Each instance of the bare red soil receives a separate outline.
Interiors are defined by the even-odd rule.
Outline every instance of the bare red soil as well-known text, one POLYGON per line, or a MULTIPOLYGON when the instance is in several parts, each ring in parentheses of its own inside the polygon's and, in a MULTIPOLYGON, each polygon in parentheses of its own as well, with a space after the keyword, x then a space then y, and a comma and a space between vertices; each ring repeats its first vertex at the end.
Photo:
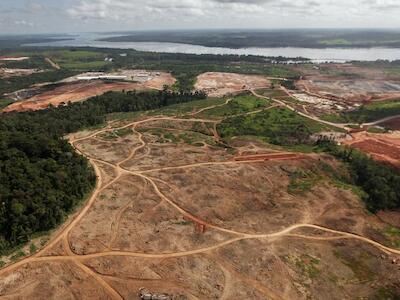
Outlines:
POLYGON ((235 161, 255 161, 262 160, 266 161, 271 160, 286 160, 301 159, 305 158, 305 155, 303 155, 292 153, 283 153, 285 154, 279 153, 277 154, 275 153, 271 154, 267 154, 249 155, 233 157, 235 161))
POLYGON ((345 141, 345 143, 350 145, 362 151, 371 155, 375 159, 379 161, 385 162, 397 167, 400 167, 400 136, 397 134, 373 134, 365 132, 352 133, 353 139, 352 141, 345 141))

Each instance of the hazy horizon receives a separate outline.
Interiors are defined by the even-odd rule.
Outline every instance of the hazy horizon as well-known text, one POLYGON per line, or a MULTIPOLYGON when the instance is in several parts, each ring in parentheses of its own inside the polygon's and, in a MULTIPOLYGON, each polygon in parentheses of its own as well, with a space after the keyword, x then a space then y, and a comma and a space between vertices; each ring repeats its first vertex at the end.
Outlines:
POLYGON ((344 0, 330 1, 301 0, 295 2, 284 0, 207 0, 200 1, 188 0, 155 0, 144 3, 138 0, 68 0, 64 1, 54 0, 3 0, 0 6, 0 34, 48 34, 94 32, 177 30, 184 28, 186 30, 234 29, 241 30, 246 29, 260 30, 283 29, 333 29, 337 28, 362 29, 396 29, 400 27, 400 21, 397 17, 400 11, 400 2, 392 0, 355 0, 350 3, 344 0))

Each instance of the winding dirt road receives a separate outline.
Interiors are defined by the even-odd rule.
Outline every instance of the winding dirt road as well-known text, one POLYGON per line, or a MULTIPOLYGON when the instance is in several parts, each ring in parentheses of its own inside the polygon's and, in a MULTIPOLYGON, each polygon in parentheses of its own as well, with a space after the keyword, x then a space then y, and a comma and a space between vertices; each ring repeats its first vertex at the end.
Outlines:
MULTIPOLYGON (((138 151, 147 146, 142 133, 136 130, 138 125, 157 120, 163 120, 185 122, 215 123, 219 121, 204 119, 189 118, 187 119, 159 116, 137 121, 115 128, 107 127, 84 137, 70 140, 71 145, 80 153, 88 158, 94 169, 98 179, 93 193, 81 210, 74 218, 57 232, 45 247, 35 254, 0 270, 0 276, 10 273, 27 264, 35 264, 45 262, 72 262, 88 275, 97 281, 111 299, 123 299, 120 293, 110 286, 103 277, 84 264, 87 260, 95 258, 120 256, 153 259, 173 258, 213 252, 218 249, 243 240, 256 239, 271 240, 279 238, 297 238, 324 241, 328 241, 344 239, 352 239, 369 244, 386 253, 400 255, 400 250, 388 247, 368 238, 351 233, 335 230, 325 227, 312 224, 294 224, 275 233, 263 234, 252 234, 221 227, 201 219, 179 205, 162 193, 156 182, 157 180, 150 177, 147 173, 165 171, 175 169, 197 168, 201 167, 224 164, 249 164, 265 162, 265 158, 250 160, 196 163, 179 166, 170 166, 138 171, 131 171, 124 168, 123 164, 135 157, 138 151), (126 173, 136 176, 151 186, 160 199, 165 201, 172 208, 181 215, 197 223, 221 232, 236 236, 223 242, 206 247, 181 252, 161 253, 145 253, 114 250, 110 250, 115 240, 115 234, 111 234, 110 246, 101 252, 84 255, 77 255, 71 247, 69 235, 72 229, 83 219, 95 202, 100 193, 115 183, 126 173), (126 128, 131 128, 141 144, 133 148, 127 157, 117 163, 112 163, 100 160, 90 156, 77 146, 78 142, 96 138, 99 134, 126 128), (317 237, 291 233, 302 228, 315 229, 335 235, 330 237, 317 237), (104 164, 112 168, 116 176, 108 183, 104 185, 104 179, 99 169, 104 164), (46 251, 50 249, 61 241, 66 255, 50 256, 46 255, 46 251)), ((271 298, 278 299, 279 297, 264 287, 264 292, 271 298)), ((116 231, 119 226, 116 220, 111 227, 110 231, 116 231)), ((118 214, 126 208, 131 203, 127 203, 118 214)), ((258 97, 264 97, 252 92, 258 97)), ((198 113, 207 109, 201 109, 198 113)), ((284 102, 280 104, 287 106, 284 102)), ((279 155, 275 159, 280 159, 279 155)))

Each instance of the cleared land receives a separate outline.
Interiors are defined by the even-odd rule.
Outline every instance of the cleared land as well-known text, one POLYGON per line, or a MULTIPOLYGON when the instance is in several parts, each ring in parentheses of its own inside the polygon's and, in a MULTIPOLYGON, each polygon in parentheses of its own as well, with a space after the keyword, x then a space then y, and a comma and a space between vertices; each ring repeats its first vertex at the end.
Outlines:
POLYGON ((236 93, 242 91, 251 89, 266 88, 270 86, 270 81, 266 77, 254 75, 246 75, 231 73, 208 72, 198 76, 195 86, 195 90, 202 90, 206 92, 210 97, 221 97, 228 94, 236 93))
POLYGON ((19 101, 10 105, 3 110, 5 112, 20 111, 39 110, 47 108, 50 105, 57 106, 71 102, 77 102, 85 100, 91 97, 103 94, 109 91, 113 91, 151 89, 161 90, 166 85, 171 85, 176 81, 169 73, 159 73, 160 75, 155 77, 151 77, 147 80, 142 82, 117 82, 113 81, 107 82, 100 80, 93 80, 77 81, 70 83, 65 83, 49 90, 22 101, 19 101))
POLYGON ((378 67, 368 67, 350 63, 346 64, 333 64, 309 67, 305 66, 301 66, 302 79, 296 82, 296 86, 301 90, 309 95, 319 97, 338 102, 342 102, 342 105, 354 105, 366 103, 373 101, 381 101, 400 97, 400 78, 390 70, 382 66, 378 67))
POLYGON ((4 299, 138 299, 139 289, 143 287, 154 293, 168 294, 174 299, 345 299, 355 297, 365 298, 400 293, 400 250, 395 246, 400 237, 376 216, 367 213, 357 196, 335 183, 325 169, 327 165, 338 167, 337 162, 328 157, 315 154, 300 155, 272 147, 257 140, 237 137, 227 149, 221 142, 215 125, 227 117, 221 117, 221 107, 229 106, 232 100, 215 105, 196 103, 196 111, 190 112, 184 117, 160 116, 160 111, 151 112, 156 116, 141 116, 133 120, 115 121, 102 130, 81 132, 69 136, 71 144, 81 153, 88 157, 95 168, 98 178, 96 190, 82 209, 59 230, 42 250, 23 260, 0 270, 0 293, 4 299))
POLYGON ((7 78, 17 76, 28 76, 35 73, 43 72, 43 71, 36 69, 24 69, 6 68, 0 68, 0 78, 7 78))
POLYGON ((400 134, 396 132, 392 134, 376 134, 365 132, 361 132, 357 133, 353 133, 352 136, 353 139, 344 141, 344 143, 356 148, 371 155, 377 160, 385 162, 400 168, 400 134))

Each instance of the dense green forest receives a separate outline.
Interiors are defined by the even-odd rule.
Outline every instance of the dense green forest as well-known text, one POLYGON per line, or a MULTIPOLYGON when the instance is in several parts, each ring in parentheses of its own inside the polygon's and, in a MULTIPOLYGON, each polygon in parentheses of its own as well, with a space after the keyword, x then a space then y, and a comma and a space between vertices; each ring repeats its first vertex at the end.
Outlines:
POLYGON ((365 191, 367 196, 363 199, 370 211, 375 212, 379 210, 394 209, 400 208, 400 176, 399 172, 390 166, 381 163, 374 160, 365 154, 353 148, 338 146, 330 142, 322 141, 318 144, 322 149, 348 164, 351 174, 352 183, 358 185, 365 191))
POLYGON ((28 241, 33 234, 51 229, 61 222, 65 217, 85 196, 95 184, 95 175, 87 160, 77 154, 67 141, 63 139, 64 135, 86 127, 102 124, 106 118, 106 114, 114 112, 125 112, 154 109, 173 104, 181 103, 206 98, 204 93, 174 93, 166 91, 159 92, 140 92, 116 93, 112 92, 90 99, 85 102, 71 104, 67 106, 34 112, 2 114, 0 120, 0 254, 6 253, 15 247, 28 241))

